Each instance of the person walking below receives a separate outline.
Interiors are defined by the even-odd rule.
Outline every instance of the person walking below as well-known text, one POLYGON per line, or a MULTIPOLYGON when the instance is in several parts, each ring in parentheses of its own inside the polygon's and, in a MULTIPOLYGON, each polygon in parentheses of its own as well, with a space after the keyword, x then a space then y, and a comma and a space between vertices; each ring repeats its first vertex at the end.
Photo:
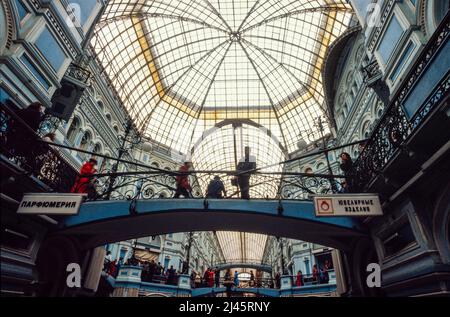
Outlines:
POLYGON ((190 275, 190 284, 192 289, 194 289, 196 286, 196 282, 195 284, 196 278, 196 274, 193 270, 190 275))
POLYGON ((207 269, 206 270, 203 275, 203 281, 202 283, 204 287, 208 287, 209 283, 209 268, 207 269))
POLYGON ((239 276, 238 271, 235 271, 234 276, 234 281, 235 287, 239 287, 239 276))
POLYGON ((275 276, 275 287, 278 289, 282 288, 281 287, 281 275, 278 271, 275 276))
POLYGON ((318 284, 320 281, 319 282, 320 273, 318 269, 316 264, 313 265, 313 270, 312 274, 313 278, 313 282, 314 284, 318 284))
POLYGON ((192 167, 192 163, 187 161, 180 167, 179 172, 183 174, 176 176, 176 191, 174 197, 175 198, 179 198, 181 194, 182 195, 186 198, 192 198, 191 189, 191 187, 189 181, 189 175, 183 173, 187 173, 192 167))
POLYGON ((215 274, 212 268, 209 269, 208 283, 208 287, 213 288, 214 286, 215 274))
POLYGON ((215 273, 215 286, 216 288, 220 287, 220 271, 216 266, 215 273))
POLYGON ((298 271, 296 278, 296 286, 299 287, 304 285, 303 280, 303 276, 301 271, 298 271))
POLYGON ((237 178, 239 187, 241 194, 241 199, 250 199, 249 192, 250 184, 250 173, 244 173, 250 171, 256 169, 256 157, 250 155, 250 147, 246 146, 244 151, 245 151, 244 157, 240 159, 237 168, 238 173, 237 178))
POLYGON ((328 261, 325 261, 324 267, 322 268, 323 282, 324 284, 328 284, 329 282, 329 272, 328 272, 330 268, 330 266, 328 261))
POLYGON ((207 198, 211 198, 222 199, 225 195, 226 197, 226 192, 224 184, 219 176, 215 176, 213 180, 211 180, 207 188, 207 198))
POLYGON ((255 286, 255 277, 253 272, 251 269, 250 274, 250 283, 249 283, 251 287, 255 286))
POLYGON ((171 267, 170 265, 170 269, 167 270, 167 284, 171 285, 175 285, 175 270, 172 265, 171 267))

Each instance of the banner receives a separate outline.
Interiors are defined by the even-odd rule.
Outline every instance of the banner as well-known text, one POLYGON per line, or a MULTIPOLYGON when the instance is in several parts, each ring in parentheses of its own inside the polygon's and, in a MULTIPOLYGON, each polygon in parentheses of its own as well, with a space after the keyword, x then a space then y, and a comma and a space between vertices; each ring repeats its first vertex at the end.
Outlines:
POLYGON ((383 214, 379 198, 377 194, 337 194, 335 195, 314 195, 315 214, 319 217, 322 216, 379 216, 383 214))
POLYGON ((51 215, 77 215, 80 207, 86 194, 74 194, 34 193, 30 194, 25 194, 19 206, 17 213, 20 214, 28 214, 51 215))

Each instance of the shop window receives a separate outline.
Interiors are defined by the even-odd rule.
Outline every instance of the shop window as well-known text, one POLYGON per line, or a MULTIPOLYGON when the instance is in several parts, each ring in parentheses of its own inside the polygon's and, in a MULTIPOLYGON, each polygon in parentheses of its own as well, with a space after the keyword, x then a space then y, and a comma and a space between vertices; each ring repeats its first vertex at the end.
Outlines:
POLYGON ((83 150, 88 150, 88 148, 91 142, 91 134, 89 132, 85 132, 81 140, 80 145, 80 149, 83 150))

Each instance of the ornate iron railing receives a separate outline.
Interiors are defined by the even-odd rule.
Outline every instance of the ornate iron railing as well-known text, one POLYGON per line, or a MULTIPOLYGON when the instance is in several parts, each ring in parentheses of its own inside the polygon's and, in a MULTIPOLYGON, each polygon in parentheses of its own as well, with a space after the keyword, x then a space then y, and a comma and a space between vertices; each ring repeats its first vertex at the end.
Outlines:
POLYGON ((0 143, 1 155, 18 166, 23 169, 27 175, 34 176, 48 186, 55 192, 69 192, 74 180, 78 174, 75 168, 66 162, 58 151, 52 148, 48 144, 40 142, 42 138, 26 124, 27 123, 19 117, 11 106, 4 103, 0 103, 0 143))
MULTIPOLYGON (((25 121, 21 119, 11 105, 1 104, 0 140, 1 152, 3 156, 23 169, 25 173, 36 177, 48 186, 55 192, 68 192, 72 190, 87 193, 87 200, 133 200, 140 199, 173 198, 176 192, 176 177, 184 173, 153 168, 149 166, 147 170, 140 165, 141 171, 119 173, 103 168, 101 174, 87 175, 80 175, 63 157, 57 146, 64 148, 68 146, 55 144, 53 146, 43 141, 42 137, 30 128, 25 121)), ((343 178, 343 176, 335 175, 324 175, 297 173, 266 173, 255 171, 250 174, 250 194, 252 199, 258 198, 265 199, 308 199, 311 194, 332 192, 337 186, 331 186, 335 179, 343 178)), ((225 184, 238 175, 238 171, 192 171, 183 174, 190 177, 190 184, 197 184, 200 177, 206 183, 216 175, 224 175, 223 180, 225 184)), ((226 198, 240 198, 240 192, 238 187, 226 186, 228 190, 226 198)), ((203 198, 204 194, 199 186, 195 186, 192 192, 193 198, 203 198)), ((113 159, 105 156, 104 160, 113 159)), ((86 152, 82 150, 77 151, 86 152)))
POLYGON ((385 113, 379 122, 354 165, 354 170, 355 178, 354 185, 358 191, 364 191, 374 178, 382 173, 384 168, 390 161, 396 153, 402 149, 405 142, 427 117, 438 104, 448 95, 450 86, 450 77, 448 73, 431 93, 427 100, 419 109, 412 118, 408 118, 403 109, 402 105, 411 90, 412 90, 422 74, 426 71, 429 64, 443 45, 448 41, 450 30, 449 14, 446 18, 421 54, 405 80, 402 86, 395 95, 385 113))
POLYGON ((91 72, 88 70, 74 63, 72 63, 68 68, 65 75, 75 79, 81 82, 86 84, 91 76, 91 72))
MULTIPOLYGON (((173 198, 176 192, 176 177, 180 175, 186 175, 191 178, 190 184, 194 184, 193 179, 199 177, 212 179, 219 171, 194 171, 186 173, 181 173, 169 171, 143 171, 141 172, 109 173, 91 175, 87 177, 91 179, 90 193, 88 193, 88 200, 133 200, 140 199, 173 198), (113 180, 113 184, 109 183, 113 180)), ((251 174, 250 179, 250 195, 252 199, 296 199, 300 200, 309 199, 312 194, 317 194, 332 193, 335 188, 340 185, 337 180, 332 188, 329 175, 319 175, 299 173, 266 173, 256 172, 251 174), (267 194, 259 190, 251 191, 255 188, 258 188, 258 186, 267 191, 267 194)), ((226 199, 236 199, 240 198, 240 191, 238 187, 233 187, 233 191, 227 190, 226 199)), ((205 196, 203 192, 200 188, 193 188, 191 193, 193 198, 204 198, 205 196)), ((342 179, 345 176, 333 175, 333 178, 342 179)), ((229 171, 228 174, 236 176, 238 172, 229 171)))

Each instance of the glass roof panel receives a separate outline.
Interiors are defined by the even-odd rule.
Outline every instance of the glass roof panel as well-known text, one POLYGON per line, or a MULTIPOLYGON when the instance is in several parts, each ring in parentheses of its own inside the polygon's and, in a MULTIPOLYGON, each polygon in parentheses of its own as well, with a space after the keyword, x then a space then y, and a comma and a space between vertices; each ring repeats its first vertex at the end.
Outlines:
MULTIPOLYGON (((105 73, 138 127, 147 137, 176 151, 186 154, 194 147, 193 158, 195 169, 232 170, 236 168, 236 155, 241 155, 242 144, 248 144, 257 156, 258 165, 263 166, 281 161, 287 153, 295 151, 299 139, 320 138, 314 123, 317 117, 324 116, 323 93, 321 71, 327 47, 348 28, 353 13, 346 0, 110 0, 103 16, 96 27, 92 41, 92 46, 105 73), (219 123, 222 127, 214 135, 202 138, 205 132, 219 123), (236 147, 230 140, 241 129, 243 141, 236 147), (263 132, 269 130, 276 140, 263 132)), ((267 192, 277 191, 262 184, 252 188, 252 197, 264 197, 267 192)), ((199 181, 205 191, 210 176, 202 176, 199 181)), ((329 126, 325 123, 325 134, 329 126)), ((230 179, 225 179, 228 187, 230 179)))

